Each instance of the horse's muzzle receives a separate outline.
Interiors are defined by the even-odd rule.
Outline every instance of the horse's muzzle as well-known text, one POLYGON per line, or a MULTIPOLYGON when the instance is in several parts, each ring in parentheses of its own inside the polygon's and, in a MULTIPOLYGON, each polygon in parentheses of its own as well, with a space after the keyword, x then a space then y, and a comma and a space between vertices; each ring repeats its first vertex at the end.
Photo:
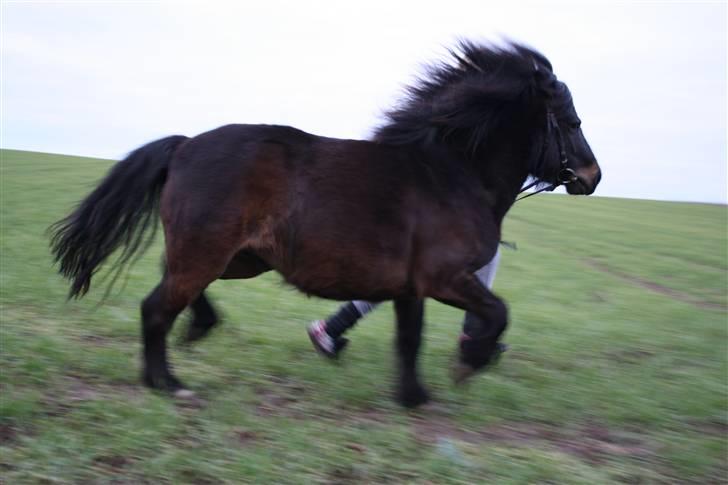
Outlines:
POLYGON ((584 168, 575 169, 575 179, 566 185, 567 194, 575 195, 591 195, 595 190, 601 179, 601 171, 596 161, 594 164, 584 168))

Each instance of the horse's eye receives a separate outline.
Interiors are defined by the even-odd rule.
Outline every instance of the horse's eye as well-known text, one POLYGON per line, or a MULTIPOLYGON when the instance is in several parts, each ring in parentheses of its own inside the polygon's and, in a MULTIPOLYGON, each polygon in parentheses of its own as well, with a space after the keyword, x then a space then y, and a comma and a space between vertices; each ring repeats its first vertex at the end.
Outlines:
POLYGON ((580 122, 573 122, 569 124, 569 125, 571 129, 576 130, 580 128, 581 124, 580 122))

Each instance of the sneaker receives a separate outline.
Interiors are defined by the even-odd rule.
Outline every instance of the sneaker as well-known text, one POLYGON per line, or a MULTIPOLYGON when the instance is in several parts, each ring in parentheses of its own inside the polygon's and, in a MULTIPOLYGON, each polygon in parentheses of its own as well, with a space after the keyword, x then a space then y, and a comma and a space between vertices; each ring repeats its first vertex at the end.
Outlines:
POLYGON ((348 339, 341 337, 337 339, 332 338, 326 331, 326 322, 323 320, 317 320, 308 325, 307 332, 312 343, 318 352, 328 358, 336 358, 341 350, 345 348, 348 343, 348 339))

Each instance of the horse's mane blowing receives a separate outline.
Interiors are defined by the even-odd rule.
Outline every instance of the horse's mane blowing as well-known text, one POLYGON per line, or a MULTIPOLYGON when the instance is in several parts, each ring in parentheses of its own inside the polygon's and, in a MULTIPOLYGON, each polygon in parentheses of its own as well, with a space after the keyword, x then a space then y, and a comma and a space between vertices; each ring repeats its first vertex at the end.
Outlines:
POLYGON ((489 134, 493 132, 508 105, 522 96, 535 81, 534 72, 540 68, 551 74, 551 64, 542 54, 520 44, 508 43, 503 46, 479 45, 462 40, 455 49, 451 49, 449 61, 427 67, 424 75, 413 85, 406 89, 406 97, 398 106, 385 114, 387 122, 375 131, 374 140, 384 143, 398 145, 412 144, 426 145, 459 139, 458 148, 466 155, 473 155, 487 143, 489 134))

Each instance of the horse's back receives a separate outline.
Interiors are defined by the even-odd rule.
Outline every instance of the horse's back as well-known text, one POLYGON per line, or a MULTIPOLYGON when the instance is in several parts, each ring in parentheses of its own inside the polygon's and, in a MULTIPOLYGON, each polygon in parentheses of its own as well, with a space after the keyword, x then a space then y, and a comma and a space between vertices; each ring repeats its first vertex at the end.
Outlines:
POLYGON ((232 258, 239 250, 255 254, 284 276, 287 281, 305 292, 329 298, 384 299, 425 287, 414 273, 431 264, 440 265, 444 254, 462 255, 469 251, 437 251, 436 259, 430 251, 423 251, 422 244, 438 248, 455 233, 462 244, 470 245, 470 229, 456 230, 458 216, 453 218, 454 199, 462 192, 462 184, 451 184, 424 166, 418 154, 401 147, 388 146, 373 142, 319 137, 291 127, 270 125, 227 125, 190 139, 179 148, 171 165, 162 199, 162 215, 168 239, 195 240, 198 247, 227 254, 232 258))
POLYGON ((414 222, 408 203, 407 174, 411 169, 398 151, 370 142, 319 137, 291 127, 263 125, 227 125, 190 139, 176 152, 163 193, 161 211, 170 249, 170 241, 203 240, 199 246, 226 253, 246 251, 256 254, 277 270, 292 284, 309 293, 335 298, 344 298, 365 292, 364 288, 379 288, 371 297, 400 290, 406 283, 409 246, 414 222))

